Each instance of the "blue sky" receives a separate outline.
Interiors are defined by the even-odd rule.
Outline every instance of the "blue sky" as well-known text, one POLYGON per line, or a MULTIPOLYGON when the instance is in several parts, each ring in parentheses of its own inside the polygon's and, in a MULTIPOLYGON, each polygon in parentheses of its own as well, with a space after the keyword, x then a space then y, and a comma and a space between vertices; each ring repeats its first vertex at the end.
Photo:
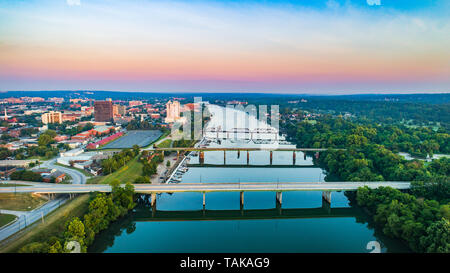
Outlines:
POLYGON ((376 5, 377 0, 320 0, 314 1, 298 0, 258 1, 252 0, 192 1, 127 0, 17 0, 0 2, 0 91, 13 90, 60 90, 71 89, 176 92, 246 92, 303 93, 377 93, 450 92, 450 1, 446 0, 380 0, 380 5, 376 5))

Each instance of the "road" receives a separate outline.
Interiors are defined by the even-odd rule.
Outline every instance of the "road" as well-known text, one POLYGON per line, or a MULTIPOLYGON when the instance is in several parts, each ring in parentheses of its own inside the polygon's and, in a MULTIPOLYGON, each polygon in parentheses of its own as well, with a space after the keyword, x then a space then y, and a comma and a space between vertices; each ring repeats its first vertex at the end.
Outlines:
MULTIPOLYGON (((3 213, 16 215, 18 218, 16 221, 9 225, 0 229, 0 242, 7 238, 29 225, 39 220, 44 216, 51 212, 67 201, 67 197, 61 197, 57 199, 51 200, 39 208, 32 211, 25 212, 19 211, 10 211, 2 210, 1 212, 3 213)), ((78 171, 68 168, 60 166, 55 164, 56 159, 52 159, 44 162, 36 168, 41 168, 56 169, 69 175, 72 177, 72 183, 74 184, 81 185, 86 184, 87 177, 82 173, 78 171)), ((45 183, 25 182, 19 182, 31 186, 37 186, 45 183)))
POLYGON ((30 211, 26 211, 22 212, 1 210, 2 213, 14 214, 19 218, 11 224, 0 229, 0 241, 2 241, 19 231, 33 223, 37 221, 42 219, 42 216, 44 216, 51 212, 58 207, 63 204, 68 200, 66 197, 63 197, 51 200, 42 206, 34 210, 30 211))
POLYGON ((52 159, 47 161, 46 161, 39 165, 39 168, 41 168, 56 169, 62 172, 66 173, 72 177, 72 184, 86 184, 87 177, 81 172, 78 171, 70 168, 60 166, 55 164, 56 163, 56 159, 52 159))
MULTIPOLYGON (((369 188, 388 187, 399 189, 410 189, 410 182, 291 182, 287 183, 279 182, 274 183, 192 183, 170 184, 134 184, 136 193, 161 193, 184 192, 234 192, 257 191, 274 191, 278 192, 285 191, 354 191, 361 187, 368 186, 369 188)), ((28 186, 14 187, 0 187, 0 193, 10 193, 15 192, 32 193, 74 193, 103 192, 110 192, 112 188, 108 185, 100 184, 74 185, 70 184, 59 184, 37 183, 30 184, 29 182, 11 181, 14 183, 19 183, 29 184, 28 186)))

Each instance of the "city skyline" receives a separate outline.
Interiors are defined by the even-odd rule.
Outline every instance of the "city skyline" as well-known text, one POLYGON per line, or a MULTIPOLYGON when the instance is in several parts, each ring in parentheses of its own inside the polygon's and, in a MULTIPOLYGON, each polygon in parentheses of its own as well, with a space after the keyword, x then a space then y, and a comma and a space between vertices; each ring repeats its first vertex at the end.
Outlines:
POLYGON ((158 92, 232 92, 324 94, 401 93, 448 93, 450 88, 450 40, 448 36, 450 24, 447 14, 450 8, 448 1, 396 1, 382 0, 378 6, 372 1, 341 1, 335 0, 305 1, 130 1, 125 4, 118 1, 4 1, 0 6, 0 71, 1 91, 26 90, 96 90, 158 92))

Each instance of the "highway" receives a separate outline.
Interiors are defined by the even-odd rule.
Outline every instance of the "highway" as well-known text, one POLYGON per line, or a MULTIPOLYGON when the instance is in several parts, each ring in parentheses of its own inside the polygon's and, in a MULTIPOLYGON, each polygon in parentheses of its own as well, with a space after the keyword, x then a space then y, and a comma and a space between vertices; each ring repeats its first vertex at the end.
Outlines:
MULTIPOLYGON (((162 193, 185 192, 240 192, 273 191, 277 192, 292 191, 354 191, 361 187, 368 186, 369 188, 390 187, 403 190, 410 188, 410 182, 288 182, 278 182, 274 183, 192 183, 170 184, 134 184, 136 193, 162 193)), ((0 193, 11 193, 15 192, 20 193, 76 193, 101 192, 110 192, 112 188, 108 185, 98 184, 90 184, 84 185, 37 183, 21 182, 11 181, 11 183, 18 183, 28 184, 28 186, 12 187, 0 187, 0 193)))
MULTIPOLYGON (((0 229, 0 242, 11 236, 17 232, 30 225, 37 221, 41 220, 42 216, 46 215, 66 202, 68 199, 64 197, 60 197, 49 201, 42 206, 31 211, 20 212, 20 213, 11 211, 1 210, 1 213, 14 214, 19 218, 10 224, 0 229)), ((9 240, 14 239, 12 236, 9 240)))
MULTIPOLYGON (((67 197, 61 197, 49 201, 41 207, 31 211, 22 212, 16 211, 11 211, 1 210, 2 213, 17 215, 18 219, 12 223, 4 227, 0 228, 0 242, 31 224, 39 220, 44 216, 51 212, 67 201, 67 197)), ((52 159, 44 162, 35 168, 41 168, 56 169, 69 175, 72 177, 72 183, 76 185, 81 185, 86 184, 86 176, 82 173, 73 169, 60 166, 55 164, 56 159, 52 159)), ((59 185, 57 184, 52 184, 24 181, 20 181, 16 184, 24 184, 30 186, 21 186, 29 188, 29 187, 36 188, 41 187, 44 185, 59 185)), ((13 191, 8 191, 14 193, 15 192, 20 193, 20 187, 13 187, 13 191)), ((8 181, 8 183, 17 183, 14 181, 8 181)), ((26 191, 29 192, 36 192, 34 191, 26 191)), ((0 193, 4 193, 1 190, 0 193)))
POLYGON ((86 180, 87 180, 86 176, 81 172, 78 171, 70 168, 60 166, 55 164, 56 163, 56 159, 52 159, 47 161, 46 161, 39 165, 39 168, 41 168, 56 169, 69 175, 72 177, 72 184, 86 184, 86 180))

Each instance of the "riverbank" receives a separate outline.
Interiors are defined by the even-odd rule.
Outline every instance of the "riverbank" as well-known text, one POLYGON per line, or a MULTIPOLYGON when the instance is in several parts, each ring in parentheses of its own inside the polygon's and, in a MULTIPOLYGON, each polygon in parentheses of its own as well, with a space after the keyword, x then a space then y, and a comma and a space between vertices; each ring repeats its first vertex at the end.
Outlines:
POLYGON ((61 233, 64 229, 65 223, 73 217, 82 217, 88 210, 89 193, 75 197, 74 199, 67 202, 59 208, 44 217, 44 221, 39 221, 23 230, 11 236, 11 237, 0 243, 0 253, 13 253, 18 252, 19 249, 28 244, 35 242, 42 242, 61 233))

